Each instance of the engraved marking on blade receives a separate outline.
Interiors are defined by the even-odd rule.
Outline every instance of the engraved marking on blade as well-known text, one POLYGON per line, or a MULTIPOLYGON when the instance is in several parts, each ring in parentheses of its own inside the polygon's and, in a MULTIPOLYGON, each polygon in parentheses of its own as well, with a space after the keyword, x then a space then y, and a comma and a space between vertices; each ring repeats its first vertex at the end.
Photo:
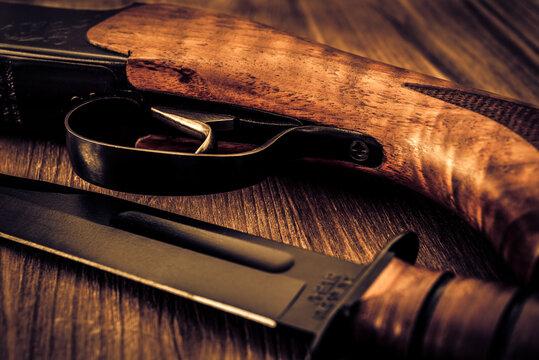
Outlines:
POLYGON ((351 280, 348 276, 329 273, 316 287, 316 288, 311 295, 309 295, 308 300, 316 306, 315 312, 313 318, 320 320, 325 319, 330 313, 352 284, 351 280))

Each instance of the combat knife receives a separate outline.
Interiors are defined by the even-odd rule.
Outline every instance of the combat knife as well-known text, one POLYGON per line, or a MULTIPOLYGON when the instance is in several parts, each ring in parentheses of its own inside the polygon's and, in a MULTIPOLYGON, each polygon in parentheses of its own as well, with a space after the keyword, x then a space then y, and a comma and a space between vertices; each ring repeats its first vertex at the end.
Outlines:
POLYGON ((525 291, 504 285, 457 277, 449 273, 434 272, 412 266, 418 251, 417 237, 412 233, 405 233, 391 240, 370 265, 360 265, 119 199, 42 182, 0 175, 0 237, 86 264, 271 327, 290 329, 309 340, 309 356, 320 358, 356 358, 371 351, 401 358, 481 358, 511 359, 532 358, 539 354, 539 345, 532 339, 539 327, 539 298, 525 291))

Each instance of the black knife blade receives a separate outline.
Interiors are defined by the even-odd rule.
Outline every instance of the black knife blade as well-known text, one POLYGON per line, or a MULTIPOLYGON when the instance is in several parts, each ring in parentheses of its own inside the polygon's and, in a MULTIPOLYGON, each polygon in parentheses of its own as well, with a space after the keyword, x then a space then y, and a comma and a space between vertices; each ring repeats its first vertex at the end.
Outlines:
POLYGON ((318 347, 326 330, 336 320, 346 318, 346 310, 355 303, 389 261, 397 256, 413 262, 417 253, 416 236, 409 234, 394 239, 370 266, 359 265, 255 236, 111 197, 35 181, 0 175, 0 235, 4 238, 86 264, 224 311, 273 327, 293 328, 311 337, 313 350, 318 347))

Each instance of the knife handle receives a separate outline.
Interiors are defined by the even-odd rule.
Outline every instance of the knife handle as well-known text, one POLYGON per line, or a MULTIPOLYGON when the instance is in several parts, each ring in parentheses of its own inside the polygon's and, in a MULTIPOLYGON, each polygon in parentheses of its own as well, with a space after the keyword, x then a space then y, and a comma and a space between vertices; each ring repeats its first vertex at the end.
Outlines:
POLYGON ((362 353, 369 352, 376 353, 378 358, 445 359, 539 359, 539 343, 536 338, 539 331, 539 294, 527 294, 513 287, 500 284, 456 276, 410 265, 398 259, 394 259, 369 288, 360 301, 354 316, 354 336, 362 353))
POLYGON ((383 145, 385 160, 380 167, 366 171, 392 180, 416 190, 454 210, 489 239, 521 279, 537 284, 539 241, 539 151, 525 139, 499 123, 518 123, 526 129, 521 134, 531 140, 537 140, 538 111, 536 107, 367 59, 323 45, 300 39, 270 27, 233 17, 200 10, 168 5, 148 5, 129 8, 90 29, 87 36, 91 44, 128 55, 127 76, 130 83, 138 89, 237 105, 281 114, 316 123, 359 131, 374 137, 383 145))

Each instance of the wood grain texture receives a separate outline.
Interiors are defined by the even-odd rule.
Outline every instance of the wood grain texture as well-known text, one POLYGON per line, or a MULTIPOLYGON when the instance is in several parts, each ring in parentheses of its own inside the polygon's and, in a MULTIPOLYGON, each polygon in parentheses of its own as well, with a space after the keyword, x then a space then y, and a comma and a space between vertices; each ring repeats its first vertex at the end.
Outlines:
MULTIPOLYGON (((3 241, 0 245, 0 339, 0 351, 9 359, 30 358, 77 358, 290 359, 300 358, 306 349, 294 334, 270 331, 260 326, 88 268, 3 241)), ((229 193, 184 197, 148 197, 113 193, 118 196, 193 217, 356 262, 367 263, 389 237, 407 228, 417 231, 422 239, 418 263, 433 269, 451 270, 463 275, 493 280, 515 281, 487 242, 460 219, 425 198, 391 183, 339 168, 295 163, 258 185, 229 193)), ((472 1, 274 1, 262 2, 207 0, 181 3, 236 15, 273 26, 291 33, 373 59, 537 104, 539 91, 537 81, 537 8, 534 2, 472 1)), ((49 142, 0 135, 0 172, 43 180, 106 193, 111 192, 88 184, 73 174, 63 146, 49 142)), ((48 5, 74 6, 80 8, 109 7, 126 2, 84 1, 47 1, 48 5)), ((520 332, 525 339, 530 334, 523 325, 520 332)))
MULTIPOLYGON (((365 170, 416 190, 454 210, 470 224, 486 235, 519 277, 526 281, 539 281, 539 232, 533 225, 539 211, 539 151, 524 139, 493 120, 419 91, 424 87, 457 90, 462 98, 466 92, 493 99, 497 97, 448 82, 383 64, 298 38, 266 26, 237 18, 191 8, 162 5, 148 5, 128 9, 91 28, 87 35, 91 44, 128 55, 127 74, 130 83, 139 89, 237 105, 268 111, 318 123, 362 132, 371 135, 383 145, 385 161, 379 168, 365 170)), ((539 121, 539 109, 529 106, 531 115, 522 120, 533 123, 539 121)))

